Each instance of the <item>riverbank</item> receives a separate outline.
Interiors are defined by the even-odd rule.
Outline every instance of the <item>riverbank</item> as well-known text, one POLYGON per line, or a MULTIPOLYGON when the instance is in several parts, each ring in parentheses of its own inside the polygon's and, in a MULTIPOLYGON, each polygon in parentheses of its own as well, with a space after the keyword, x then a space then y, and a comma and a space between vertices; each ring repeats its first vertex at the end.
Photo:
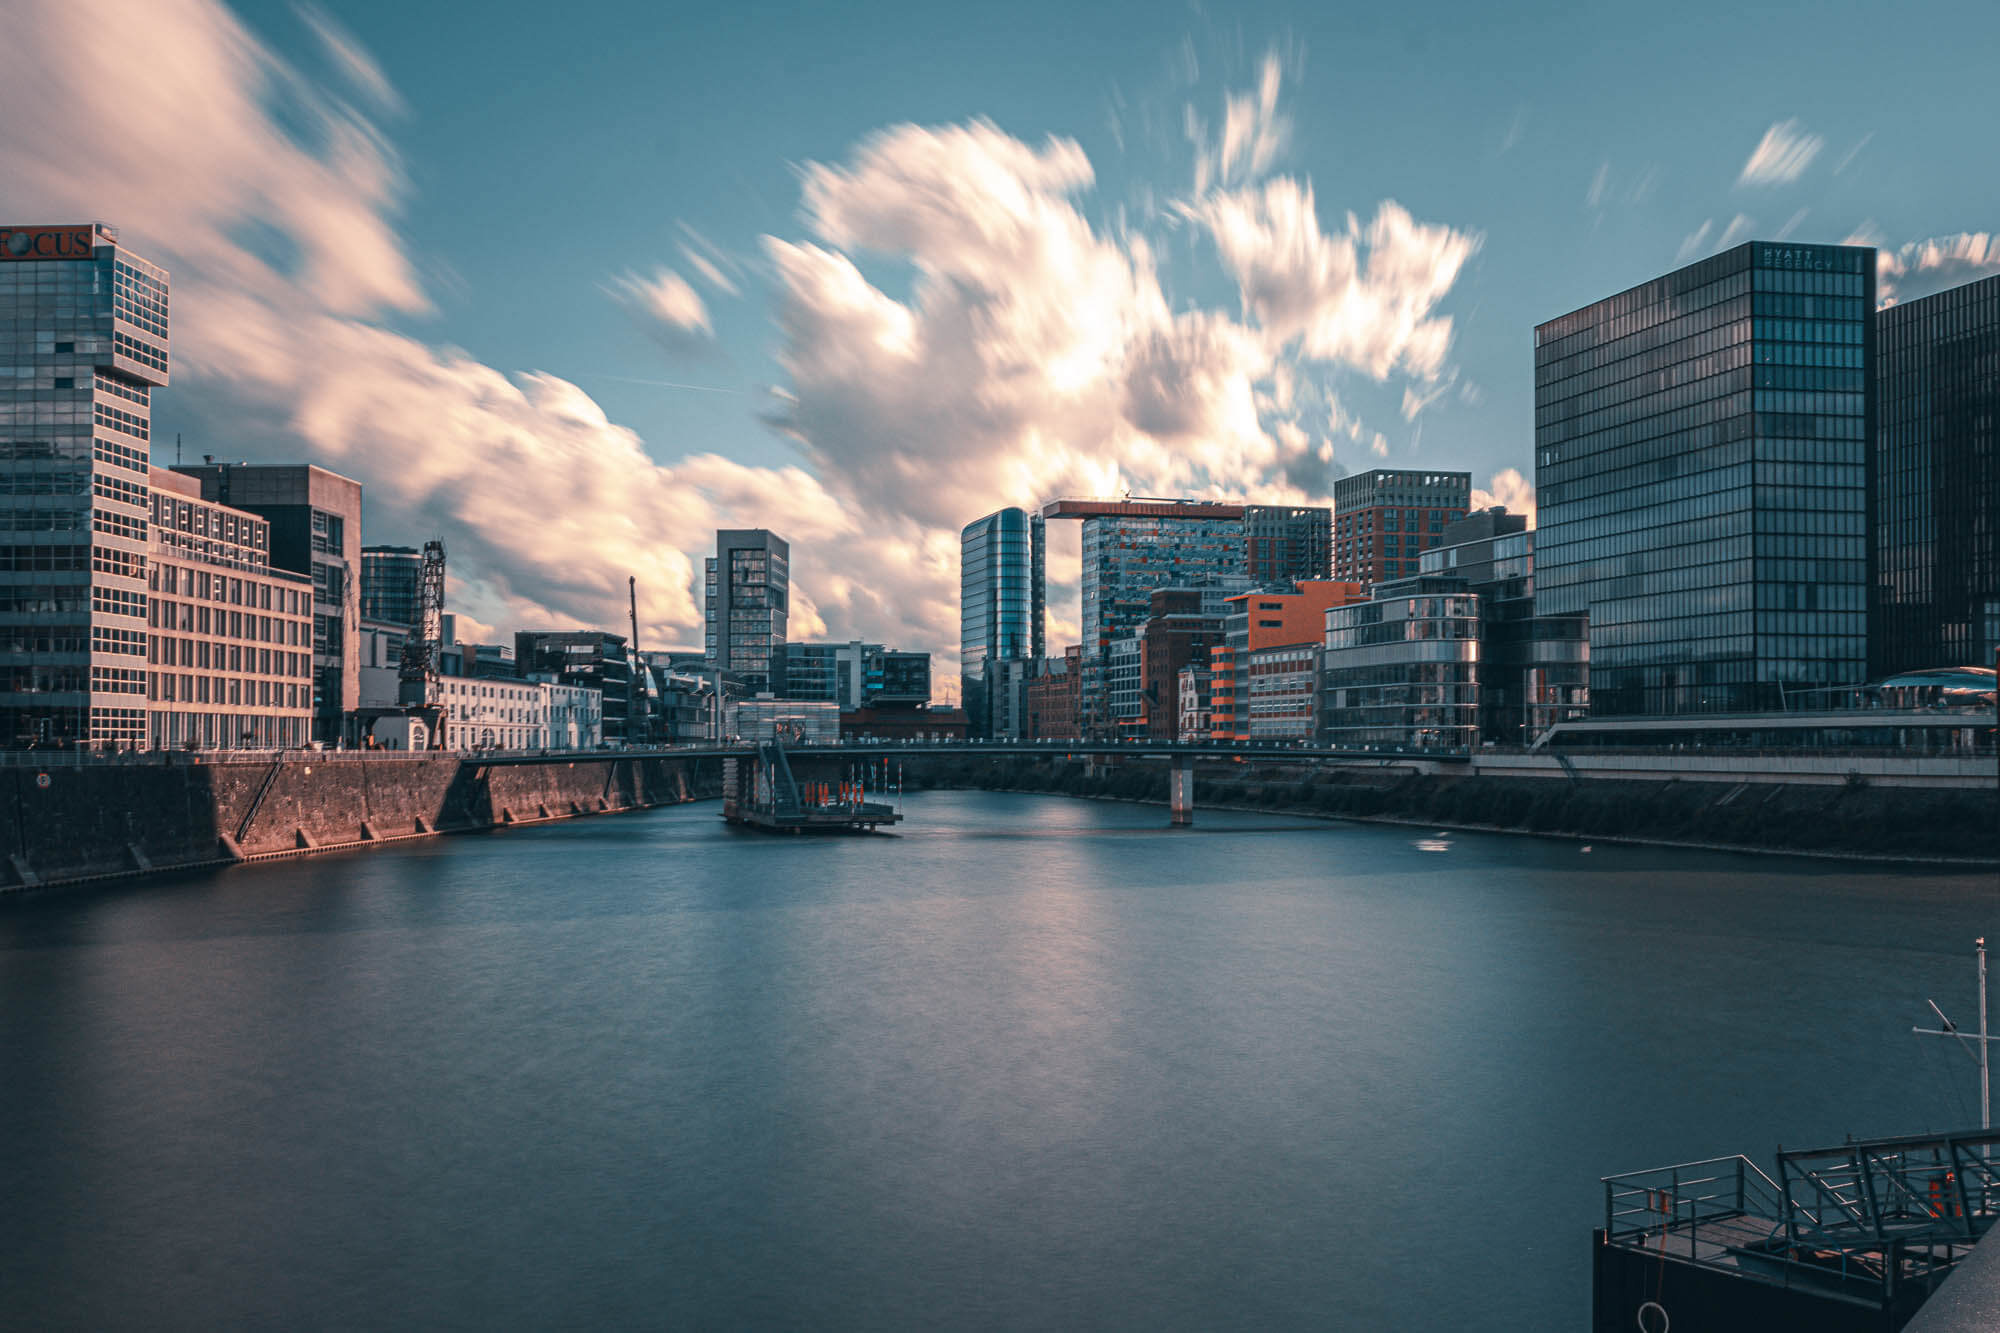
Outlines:
POLYGON ((168 756, 157 762, 0 769, 0 894, 120 878, 376 847, 394 842, 676 804, 720 794, 720 764, 714 760, 604 756, 497 762, 475 756, 288 752, 282 756, 168 756))
MULTIPOLYGON (((1289 815, 1712 850, 1797 854, 1972 867, 2000 865, 2000 797, 1992 792, 1881 786, 1858 780, 1832 785, 1583 779, 1533 779, 1425 774, 1407 768, 1331 769, 1301 764, 1228 764, 1198 765, 1195 784, 1196 819, 1204 806, 1289 815)), ((1032 792, 1165 803, 1166 775, 1159 762, 922 760, 906 765, 908 786, 1032 792)))

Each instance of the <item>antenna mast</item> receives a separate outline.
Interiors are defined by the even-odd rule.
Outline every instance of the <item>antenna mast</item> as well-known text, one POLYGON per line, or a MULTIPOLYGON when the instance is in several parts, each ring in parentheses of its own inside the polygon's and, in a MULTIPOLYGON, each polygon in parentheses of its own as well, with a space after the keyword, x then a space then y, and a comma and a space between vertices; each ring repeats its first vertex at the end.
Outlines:
POLYGON ((1942 1024, 1942 1029, 1912 1028, 1915 1034, 1956 1038, 1980 1066, 1980 1083, 1981 1129, 1991 1129, 1990 1051, 1992 1042, 2000 1039, 1988 1034, 1988 999, 1986 947, 1984 937, 1976 939, 1978 986, 1978 1032, 1976 1036, 1959 1031, 1934 1001, 1927 1002, 1942 1024), (1975 1054, 1973 1042, 1978 1042, 1975 1054))

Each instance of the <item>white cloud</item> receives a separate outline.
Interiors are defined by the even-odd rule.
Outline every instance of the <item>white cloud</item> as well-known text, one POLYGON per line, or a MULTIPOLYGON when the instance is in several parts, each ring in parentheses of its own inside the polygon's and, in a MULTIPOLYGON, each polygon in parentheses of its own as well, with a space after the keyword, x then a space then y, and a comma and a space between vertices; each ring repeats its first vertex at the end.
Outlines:
POLYGON ((1529 526, 1534 527, 1536 519, 1536 501, 1534 484, 1516 468, 1507 468, 1493 475, 1485 487, 1474 487, 1471 497, 1471 507, 1476 510, 1502 505, 1512 513, 1526 514, 1529 526))
POLYGON ((1810 209, 1802 207, 1795 212, 1773 235, 1772 240, 1782 241, 1788 239, 1806 219, 1810 213, 1810 209))
POLYGON ((1823 140, 1818 136, 1805 131, 1797 119, 1788 119, 1771 125, 1745 163, 1739 175, 1738 185, 1778 185, 1793 182, 1800 177, 1823 147, 1823 140))
POLYGON ((1726 250, 1750 238, 1756 225, 1754 219, 1739 213, 1733 217, 1729 224, 1725 227, 1714 248, 1718 251, 1726 250))
MULTIPOLYGON (((277 60, 214 0, 108 0, 87 9, 50 7, 12 24, 0 54, 0 123, 36 130, 62 108, 63 134, 20 132, 0 140, 0 179, 21 215, 120 219, 127 243, 173 270, 177 402, 211 430, 210 446, 256 461, 316 460, 367 484, 371 541, 438 532, 450 548, 457 610, 489 627, 623 625, 625 576, 638 577, 648 647, 699 643, 698 562, 718 526, 771 526, 793 542, 796 636, 853 634, 933 650, 948 677, 957 639, 957 528, 982 512, 1059 493, 1155 492, 1319 500, 1338 469, 1330 439, 1361 440, 1361 426, 1328 395, 1326 439, 1300 424, 1315 392, 1296 360, 1430 381, 1444 373, 1452 322, 1437 310, 1479 239, 1380 204, 1371 223, 1324 235, 1298 182, 1206 198, 1199 206, 1256 322, 1169 303, 1144 236, 1093 228, 1075 200, 1095 178, 1082 149, 1065 138, 1026 144, 988 123, 888 129, 863 141, 844 161, 802 169, 802 238, 766 237, 784 384, 770 395, 766 416, 799 445, 798 466, 753 468, 707 453, 663 464, 577 385, 544 372, 507 373, 385 325, 429 307, 393 218, 407 183, 391 145, 359 112, 277 60), (853 260, 864 251, 913 275, 905 300, 874 287, 853 260), (132 50, 151 53, 147 80, 128 79, 132 50)), ((686 278, 665 269, 613 279, 618 295, 664 333, 706 333, 710 313, 686 278)), ((1284 138, 1273 71, 1216 146, 1216 169, 1247 175, 1267 169, 1284 138)), ((743 269, 683 223, 688 270, 722 291, 743 269)))
POLYGON ((1186 109, 1185 121, 1189 138, 1196 148, 1195 195, 1205 194, 1213 187, 1225 187, 1264 176, 1287 144, 1291 131, 1290 121, 1277 110, 1282 78, 1278 56, 1269 54, 1260 62, 1258 85, 1254 92, 1228 94, 1225 99, 1221 132, 1215 143, 1207 142, 1206 127, 1191 106, 1186 109))
POLYGON ((1280 348, 1296 342, 1307 359, 1345 364, 1380 380, 1397 369, 1429 379, 1442 373, 1452 334, 1452 317, 1433 313, 1481 242, 1479 234, 1418 222, 1395 201, 1383 201, 1365 229, 1351 213, 1344 232, 1322 233, 1311 187, 1291 178, 1276 178, 1259 189, 1214 194, 1182 207, 1183 213, 1208 227, 1226 266, 1236 278, 1244 308, 1280 348))
POLYGON ((1833 168, 1833 174, 1837 175, 1842 174, 1863 150, 1874 136, 1874 132, 1870 131, 1862 136, 1840 159, 1833 168))
MULTIPOLYGON (((1962 232, 1878 250, 1878 302, 1885 307, 1902 300, 1910 300, 2000 272, 2000 234, 1962 232)), ((1870 236, 1852 236, 1844 243, 1881 245, 1880 241, 1870 236)))
POLYGON ((295 7, 298 14, 314 33, 329 60, 351 86, 380 111, 400 114, 405 108, 402 100, 378 64, 350 33, 316 5, 302 4, 295 7))
POLYGON ((1697 229, 1684 238, 1678 249, 1676 258, 1677 262, 1686 262, 1705 253, 1705 244, 1713 229, 1713 219, 1705 219, 1697 229))
POLYGON ((712 332, 707 310, 700 297, 686 280, 673 271, 663 268, 646 277, 628 273, 617 278, 611 290, 613 296, 642 319, 657 333, 676 344, 705 341, 712 332))
POLYGON ((1586 206, 1595 209, 1601 206, 1609 187, 1609 164, 1602 162, 1594 174, 1586 196, 1586 206))

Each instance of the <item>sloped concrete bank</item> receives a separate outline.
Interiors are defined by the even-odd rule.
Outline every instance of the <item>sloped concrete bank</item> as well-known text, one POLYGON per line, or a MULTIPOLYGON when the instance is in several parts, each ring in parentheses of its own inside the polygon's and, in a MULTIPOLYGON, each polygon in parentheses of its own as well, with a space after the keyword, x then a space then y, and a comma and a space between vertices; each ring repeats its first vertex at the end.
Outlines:
MULTIPOLYGON (((1774 852, 1827 854, 1916 861, 2000 864, 2000 794, 1987 790, 1892 787, 1857 780, 1835 785, 1581 779, 1576 781, 1419 773, 1406 768, 1341 769, 1281 764, 1216 764, 1197 767, 1195 796, 1197 823, 1202 805, 1305 815, 1427 824, 1439 827, 1774 852)), ((904 773, 908 786, 1022 791, 1165 802, 1168 777, 1161 762, 1130 761, 1110 766, 1079 761, 1001 761, 912 759, 904 773)))
POLYGON ((372 846, 396 840, 673 804, 720 794, 720 762, 699 759, 590 757, 504 764, 457 756, 294 755, 282 759, 173 756, 171 762, 0 769, 0 893, 140 874, 372 846))

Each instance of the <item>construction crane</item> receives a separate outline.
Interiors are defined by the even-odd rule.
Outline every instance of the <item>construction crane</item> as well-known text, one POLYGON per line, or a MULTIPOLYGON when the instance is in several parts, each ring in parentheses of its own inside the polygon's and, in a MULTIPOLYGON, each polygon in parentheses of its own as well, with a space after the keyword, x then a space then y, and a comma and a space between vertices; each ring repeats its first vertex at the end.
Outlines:
POLYGON ((428 748, 444 748, 443 707, 439 701, 438 678, 442 650, 446 560, 443 542, 431 539, 424 544, 418 580, 418 617, 404 643, 399 672, 399 702, 410 715, 423 719, 429 731, 428 748))

